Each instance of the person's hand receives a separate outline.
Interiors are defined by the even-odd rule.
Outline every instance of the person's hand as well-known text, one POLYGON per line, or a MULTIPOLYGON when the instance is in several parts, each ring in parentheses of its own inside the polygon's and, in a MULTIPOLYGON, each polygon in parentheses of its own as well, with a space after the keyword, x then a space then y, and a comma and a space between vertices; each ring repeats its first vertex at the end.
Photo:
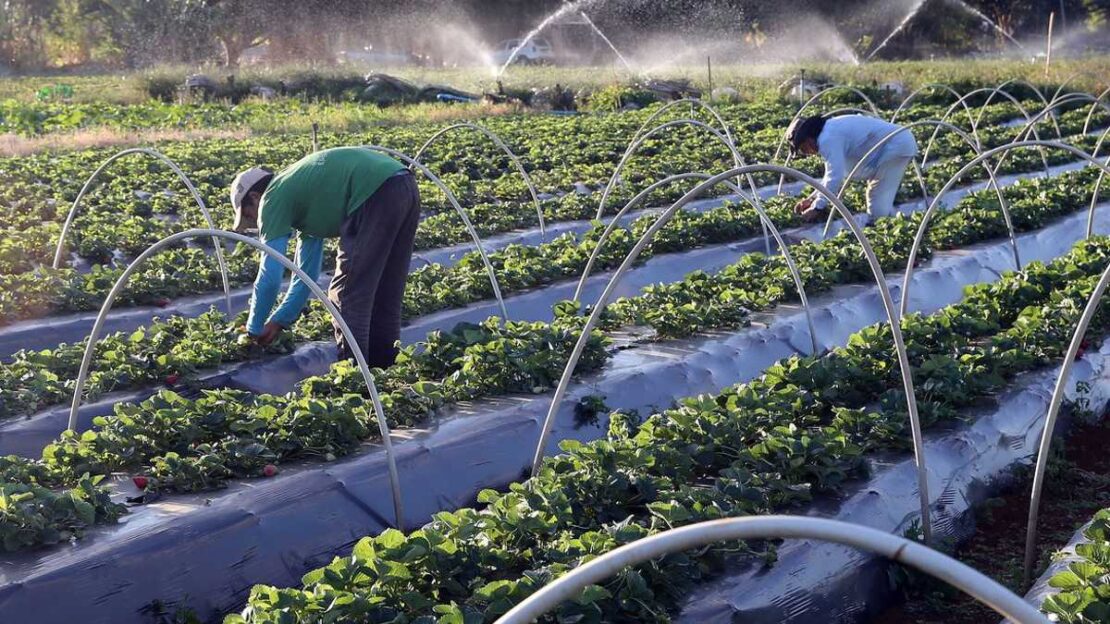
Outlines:
POLYGON ((280 335, 283 330, 283 326, 276 322, 270 320, 263 328, 260 334, 254 337, 256 343, 262 346, 268 346, 280 335))
POLYGON ((826 210, 811 209, 802 213, 801 215, 803 222, 810 223, 819 221, 826 216, 827 212, 826 210))
POLYGON ((809 211, 814 201, 814 197, 808 197, 797 202, 794 207, 794 213, 796 214, 803 215, 809 211))

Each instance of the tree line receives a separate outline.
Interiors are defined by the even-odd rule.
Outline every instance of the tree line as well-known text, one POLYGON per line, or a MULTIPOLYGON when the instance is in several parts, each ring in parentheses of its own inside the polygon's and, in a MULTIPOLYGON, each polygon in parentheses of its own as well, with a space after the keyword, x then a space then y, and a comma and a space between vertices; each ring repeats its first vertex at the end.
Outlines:
MULTIPOLYGON (((388 41, 392 47, 415 53, 430 46, 469 45, 463 34, 471 34, 489 44, 521 34, 563 4, 563 0, 0 0, 0 66, 14 72, 80 66, 135 68, 163 64, 219 62, 234 67, 248 48, 267 43, 269 61, 330 61, 345 42, 388 41)), ((611 32, 614 39, 634 39, 641 31, 712 30, 742 39, 786 27, 799 15, 817 15, 847 32, 849 42, 863 51, 919 1, 891 2, 884 0, 781 0, 773 3, 757 0, 593 0, 586 5, 592 18, 611 32)), ((1110 11, 1110 0, 966 0, 1014 37, 1043 31, 1049 13, 1091 30, 1104 28, 1110 11)), ((959 41, 951 37, 953 26, 937 11, 927 11, 905 32, 906 38, 936 36, 958 48, 959 41)), ((912 45, 892 48, 893 52, 912 53, 912 45)), ((952 4, 963 0, 920 0, 952 4)))

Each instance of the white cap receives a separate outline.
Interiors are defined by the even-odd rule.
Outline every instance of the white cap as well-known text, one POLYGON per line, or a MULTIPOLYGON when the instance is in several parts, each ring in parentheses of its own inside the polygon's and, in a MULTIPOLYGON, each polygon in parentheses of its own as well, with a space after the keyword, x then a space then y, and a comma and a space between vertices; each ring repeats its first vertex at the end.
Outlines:
POLYGON ((271 175, 269 171, 260 167, 256 167, 240 172, 233 181, 230 188, 230 199, 235 212, 235 219, 232 230, 238 231, 242 223, 242 200, 255 185, 263 179, 271 175))

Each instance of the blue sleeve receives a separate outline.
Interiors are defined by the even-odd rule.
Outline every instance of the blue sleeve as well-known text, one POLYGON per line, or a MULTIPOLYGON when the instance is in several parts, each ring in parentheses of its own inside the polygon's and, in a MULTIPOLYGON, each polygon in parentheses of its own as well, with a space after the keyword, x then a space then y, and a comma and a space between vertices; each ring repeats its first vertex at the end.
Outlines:
MULTIPOLYGON (((262 252, 258 272, 254 285, 247 325, 248 334, 255 335, 260 334, 280 291, 284 274, 284 268, 278 260, 262 252)), ((265 242, 268 246, 284 256, 287 252, 290 235, 265 242)))
MULTIPOLYGON (((276 322, 284 327, 290 327, 296 320, 311 294, 309 287, 298 276, 294 276, 284 299, 270 320, 276 322)), ((319 276, 321 268, 324 243, 323 239, 308 237, 301 234, 297 250, 297 259, 298 265, 314 282, 319 276)))

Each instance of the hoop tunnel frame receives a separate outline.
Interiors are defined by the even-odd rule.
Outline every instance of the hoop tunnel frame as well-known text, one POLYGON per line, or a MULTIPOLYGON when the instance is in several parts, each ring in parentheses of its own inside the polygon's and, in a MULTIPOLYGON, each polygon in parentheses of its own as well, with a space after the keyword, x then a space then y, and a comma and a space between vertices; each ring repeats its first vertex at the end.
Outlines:
POLYGON ((553 421, 587 342, 617 284, 655 234, 682 207, 723 180, 742 175, 765 172, 787 175, 812 187, 828 198, 831 204, 844 216, 861 247, 877 284, 891 330, 898 359, 912 435, 923 531, 926 542, 930 541, 932 532, 929 510, 928 479, 925 464, 923 442, 911 370, 896 310, 881 266, 867 237, 853 219, 842 201, 817 180, 797 170, 774 164, 757 164, 742 167, 718 174, 694 188, 664 211, 639 240, 613 275, 591 312, 567 363, 554 394, 551 405, 543 422, 532 465, 531 475, 537 474, 541 465, 553 421))
MULTIPOLYGON (((903 283, 900 307, 900 314, 905 315, 908 304, 911 282, 916 258, 931 218, 938 206, 941 198, 970 170, 995 154, 1007 152, 1014 149, 1033 147, 1040 149, 1046 147, 1061 149, 1071 153, 1106 172, 1110 172, 1110 168, 1089 154, 1071 145, 1054 141, 1031 140, 1010 143, 982 152, 954 174, 936 196, 925 212, 911 248, 903 283)), ((1089 212, 1093 215, 1094 204, 1089 212)))
MULTIPOLYGON (((649 138, 662 131, 673 127, 686 126, 692 126, 706 131, 725 145, 732 157, 736 168, 746 166, 744 159, 732 141, 716 129, 701 121, 687 118, 681 118, 659 124, 647 132, 634 139, 629 145, 606 185, 603 191, 595 218, 598 222, 603 219, 606 205, 616 182, 632 157, 649 138)), ((755 201, 759 203, 759 191, 752 176, 748 175, 747 180, 755 201)), ((766 227, 763 227, 766 252, 770 255, 770 240, 766 227)))
MULTIPOLYGON (((963 103, 971 97, 984 93, 1001 93, 1013 104, 1017 107, 1022 116, 1028 122, 1032 117, 1020 102, 1008 92, 1000 90, 997 87, 993 89, 984 87, 969 92, 946 110, 940 121, 947 122, 954 112, 957 105, 963 103)), ((923 162, 927 161, 927 157, 931 150, 939 129, 932 134, 924 153, 923 162)), ((973 134, 976 138, 978 144, 982 147, 982 141, 978 133, 979 122, 981 118, 981 113, 971 128, 973 134)), ((1048 175, 1050 168, 1042 149, 1040 153, 1045 174, 1048 175)), ((1034 136, 1040 141, 1039 134, 1034 130, 1034 136)), ((981 112, 985 109, 985 105, 979 107, 981 112)), ((990 101, 990 95, 987 100, 990 101)))
MULTIPOLYGON (((151 148, 138 147, 121 150, 101 163, 83 185, 73 203, 61 230, 52 265, 53 269, 59 269, 66 239, 84 196, 91 190, 93 182, 115 161, 125 156, 133 154, 143 154, 163 163, 182 181, 197 204, 210 229, 218 229, 202 198, 189 178, 174 161, 160 152, 151 148)), ((213 238, 216 258, 221 275, 225 301, 225 310, 228 317, 232 317, 229 276, 222 246, 217 238, 213 238)))
MULTIPOLYGON (((921 94, 931 89, 940 89, 946 91, 957 98, 957 102, 961 102, 962 94, 949 84, 941 82, 934 82, 923 85, 916 89, 900 103, 899 107, 893 112, 889 122, 896 123, 898 117, 911 101, 915 99, 921 94)), ((963 105, 969 124, 974 124, 974 118, 966 102, 963 105)))
MULTIPOLYGON (((783 255, 796 288, 806 317, 813 353, 817 353, 819 349, 811 312, 803 281, 786 243, 777 227, 759 204, 755 203, 736 184, 729 180, 721 182, 754 208, 765 230, 770 230, 783 255)), ((596 243, 576 287, 572 300, 577 303, 580 299, 582 292, 602 247, 616 227, 618 220, 627 212, 645 201, 649 194, 656 189, 676 181, 691 179, 707 180, 713 177, 709 174, 694 171, 670 176, 654 183, 643 190, 626 204, 610 221, 596 243)))
POLYGON ((1054 430, 1072 368, 1078 356, 1078 351, 1110 281, 1110 264, 1103 271, 1094 290, 1088 299, 1070 342, 1054 387, 1041 436, 1036 459, 1027 523, 1023 564, 1023 580, 1029 582, 1036 559, 1037 526, 1041 499, 1054 430))
POLYGON ((450 125, 440 130, 430 137, 419 149, 413 157, 413 161, 420 162, 424 153, 435 141, 451 132, 462 129, 470 129, 482 134, 491 140, 497 148, 507 155, 521 176, 527 186, 537 213, 538 223, 542 240, 546 241, 546 227, 542 209, 538 196, 537 190, 530 176, 527 172, 519 158, 497 134, 481 125, 467 122, 450 125))
POLYGON ((386 455, 393 501, 396 527, 400 529, 404 527, 403 501, 389 427, 374 380, 361 349, 339 311, 316 282, 284 255, 253 238, 229 231, 214 229, 191 229, 171 235, 155 243, 132 261, 116 281, 101 306, 87 341, 76 381, 67 427, 67 431, 76 431, 78 414, 94 351, 106 318, 115 300, 137 268, 148 259, 163 249, 183 240, 201 237, 223 238, 248 245, 274 259, 302 280, 325 307, 346 339, 369 391, 386 455))
POLYGON ((587 586, 601 583, 626 568, 673 553, 696 549, 720 542, 776 538, 814 539, 857 548, 915 568, 955 586, 1018 624, 1046 624, 1050 621, 1034 607, 992 579, 961 562, 921 544, 865 526, 840 521, 801 516, 769 515, 710 520, 672 529, 626 544, 582 564, 551 582, 506 612, 495 624, 530 624, 568 600, 572 600, 587 586))

